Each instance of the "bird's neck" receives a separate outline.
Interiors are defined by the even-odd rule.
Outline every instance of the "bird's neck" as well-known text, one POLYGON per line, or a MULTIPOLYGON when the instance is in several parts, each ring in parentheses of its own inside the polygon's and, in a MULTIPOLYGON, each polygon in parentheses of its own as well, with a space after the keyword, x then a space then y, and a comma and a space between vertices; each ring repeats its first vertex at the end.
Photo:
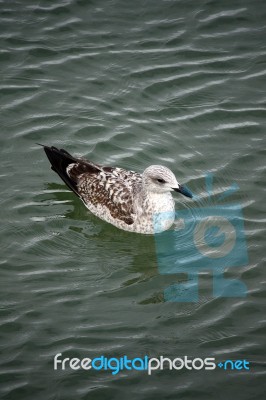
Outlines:
POLYGON ((138 199, 136 203, 140 213, 155 214, 169 211, 174 212, 175 208, 174 201, 172 196, 170 192, 166 192, 160 193, 149 191, 143 190, 137 194, 138 199))
POLYGON ((170 211, 174 210, 174 201, 172 196, 170 192, 157 193, 153 192, 149 192, 148 195, 148 200, 152 207, 154 211, 155 212, 159 212, 170 211))
POLYGON ((150 192, 148 199, 148 208, 150 208, 152 215, 153 223, 153 227, 155 232, 160 232, 169 229, 172 225, 174 221, 175 217, 175 205, 174 200, 170 192, 160 193, 156 193, 150 192))

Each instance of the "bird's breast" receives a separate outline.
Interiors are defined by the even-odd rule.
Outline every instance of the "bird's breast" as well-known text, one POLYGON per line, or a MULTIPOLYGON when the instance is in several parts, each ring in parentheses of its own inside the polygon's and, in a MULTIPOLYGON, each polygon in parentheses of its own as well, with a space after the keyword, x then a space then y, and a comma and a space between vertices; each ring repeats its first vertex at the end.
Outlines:
POLYGON ((157 213, 170 211, 174 211, 175 207, 174 201, 172 196, 170 192, 166 193, 158 193, 160 194, 152 193, 149 197, 149 201, 151 209, 152 207, 153 213, 157 213))

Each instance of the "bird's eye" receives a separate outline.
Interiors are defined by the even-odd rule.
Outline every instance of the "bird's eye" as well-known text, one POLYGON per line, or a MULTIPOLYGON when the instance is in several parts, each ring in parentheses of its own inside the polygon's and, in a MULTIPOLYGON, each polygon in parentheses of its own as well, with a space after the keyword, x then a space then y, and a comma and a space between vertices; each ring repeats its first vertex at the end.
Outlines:
POLYGON ((167 182, 163 179, 159 178, 156 180, 160 183, 164 183, 167 182))

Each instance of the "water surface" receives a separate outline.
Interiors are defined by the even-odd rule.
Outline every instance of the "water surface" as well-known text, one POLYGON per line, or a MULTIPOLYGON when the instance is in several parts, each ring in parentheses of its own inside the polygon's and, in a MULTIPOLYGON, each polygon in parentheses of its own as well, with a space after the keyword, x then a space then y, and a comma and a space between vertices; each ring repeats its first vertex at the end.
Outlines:
MULTIPOLYGON (((122 399, 204 399, 208 398, 261 399, 265 388, 265 289, 265 196, 265 67, 266 7, 264 1, 167 1, 83 0, 47 1, 0 1, 1 73, 0 92, 1 114, 1 234, 1 343, 1 387, 3 399, 122 399), (77 155, 85 156, 96 162, 141 171, 150 164, 162 164, 171 168, 178 178, 202 199, 202 207, 209 203, 204 178, 209 171, 214 175, 213 196, 219 196, 235 182, 240 188, 228 200, 242 205, 249 259, 248 265, 228 270, 226 275, 244 282, 248 290, 247 297, 238 298, 214 298, 212 271, 202 271, 199 282, 199 302, 164 302, 164 289, 173 283, 186 281, 187 275, 160 275, 154 238, 123 232, 92 216, 51 170, 44 153, 36 142, 59 146, 77 155), (114 376, 108 371, 53 371, 53 358, 58 352, 67 357, 95 357, 103 354, 108 357, 179 356, 248 359, 251 363, 251 371, 159 371, 150 376, 144 371, 124 371, 114 376)), ((193 212, 197 203, 176 195, 176 208, 193 212)))

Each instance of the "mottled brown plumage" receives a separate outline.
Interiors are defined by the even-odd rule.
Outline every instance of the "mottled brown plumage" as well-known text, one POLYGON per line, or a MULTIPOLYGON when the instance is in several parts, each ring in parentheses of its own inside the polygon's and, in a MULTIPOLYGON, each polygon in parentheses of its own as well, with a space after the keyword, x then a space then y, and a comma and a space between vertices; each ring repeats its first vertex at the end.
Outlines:
POLYGON ((134 223, 132 216, 134 213, 132 200, 130 190, 120 179, 119 177, 115 178, 109 173, 101 173, 94 176, 85 172, 79 177, 78 192, 80 196, 86 204, 90 203, 97 207, 98 203, 104 206, 109 210, 112 217, 120 220, 130 225, 134 223))

